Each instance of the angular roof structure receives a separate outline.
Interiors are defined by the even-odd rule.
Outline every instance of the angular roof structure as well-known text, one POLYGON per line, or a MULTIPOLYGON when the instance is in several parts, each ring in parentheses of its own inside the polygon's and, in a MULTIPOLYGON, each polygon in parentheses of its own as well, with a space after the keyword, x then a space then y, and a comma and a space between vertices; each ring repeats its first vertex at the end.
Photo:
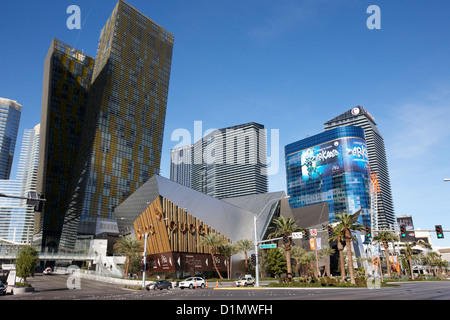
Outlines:
MULTIPOLYGON (((276 211, 275 204, 285 197, 285 192, 277 192, 225 199, 220 200, 196 191, 158 175, 155 175, 114 210, 120 232, 126 229, 133 232, 133 223, 149 206, 157 197, 161 196, 212 228, 216 230, 233 242, 245 238, 254 239, 253 221, 255 216, 261 214, 257 221, 257 229, 259 238, 264 235, 276 211)), ((281 200, 281 210, 291 213, 287 200, 281 200)))

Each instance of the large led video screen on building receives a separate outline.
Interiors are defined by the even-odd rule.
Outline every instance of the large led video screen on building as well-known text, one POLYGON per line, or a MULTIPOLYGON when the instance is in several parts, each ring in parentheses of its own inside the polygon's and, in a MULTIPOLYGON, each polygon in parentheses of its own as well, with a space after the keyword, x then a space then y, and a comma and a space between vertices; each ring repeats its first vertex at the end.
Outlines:
POLYGON ((308 181, 316 179, 339 174, 350 171, 359 172, 367 172, 368 157, 366 144, 364 140, 359 138, 341 138, 302 150, 300 154, 301 162, 302 177, 303 181, 308 181))

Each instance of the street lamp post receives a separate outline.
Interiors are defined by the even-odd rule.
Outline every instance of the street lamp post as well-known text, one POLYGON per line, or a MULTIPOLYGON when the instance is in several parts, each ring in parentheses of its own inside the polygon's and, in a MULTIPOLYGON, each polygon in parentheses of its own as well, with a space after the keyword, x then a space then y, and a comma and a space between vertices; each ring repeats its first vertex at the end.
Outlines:
POLYGON ((274 202, 279 201, 282 199, 286 199, 290 198, 287 196, 280 199, 273 199, 266 204, 259 214, 254 216, 254 240, 255 260, 255 287, 259 287, 260 286, 259 279, 259 263, 258 244, 257 226, 256 224, 257 220, 261 215, 269 204, 270 203, 274 202))
MULTIPOLYGON (((147 248, 147 241, 149 233, 152 231, 153 225, 153 223, 150 227, 150 230, 144 234, 144 247, 143 260, 144 268, 142 278, 142 288, 145 288, 146 274, 146 270, 147 262, 146 264, 147 248)), ((163 220, 168 220, 168 218, 165 218, 161 220, 156 221, 158 222, 165 221, 163 220)))

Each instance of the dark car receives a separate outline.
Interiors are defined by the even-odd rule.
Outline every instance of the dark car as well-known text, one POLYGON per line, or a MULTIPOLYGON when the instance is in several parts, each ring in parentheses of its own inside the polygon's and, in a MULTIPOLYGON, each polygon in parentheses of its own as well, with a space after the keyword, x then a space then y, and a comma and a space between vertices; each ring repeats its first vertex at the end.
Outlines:
POLYGON ((161 280, 154 283, 150 284, 146 286, 147 291, 151 290, 151 289, 155 290, 160 289, 160 290, 167 289, 169 290, 173 288, 172 283, 168 281, 164 280, 161 280))
POLYGON ((6 293, 7 289, 5 285, 0 281, 0 295, 6 295, 6 293))

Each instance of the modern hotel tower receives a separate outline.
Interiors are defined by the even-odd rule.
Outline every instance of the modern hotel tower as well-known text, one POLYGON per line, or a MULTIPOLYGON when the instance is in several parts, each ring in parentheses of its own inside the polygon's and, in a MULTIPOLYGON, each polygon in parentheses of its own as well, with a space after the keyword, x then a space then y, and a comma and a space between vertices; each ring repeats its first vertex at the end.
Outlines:
POLYGON ((200 140, 191 145, 171 150, 171 179, 176 182, 208 195, 219 199, 266 193, 268 189, 267 164, 267 143, 266 132, 263 125, 252 122, 215 130, 208 134, 200 140))
POLYGON ((376 206, 377 208, 377 214, 372 222, 372 228, 391 228, 395 223, 395 215, 388 168, 387 160, 384 141, 382 136, 376 125, 375 118, 363 107, 357 106, 330 120, 325 123, 325 130, 330 130, 338 127, 351 126, 358 126, 364 129, 364 133, 367 146, 369 163, 372 170, 376 174, 380 190, 377 196, 376 206))
POLYGON ((22 106, 18 103, 16 101, 4 98, 0 98, 0 179, 6 180, 10 178, 11 168, 13 160, 17 136, 21 114, 22 106))
POLYGON ((33 242, 36 247, 52 251, 57 250, 64 222, 64 216, 68 209, 69 203, 76 187, 77 178, 75 170, 77 163, 83 124, 85 120, 88 96, 94 65, 94 59, 80 51, 56 39, 53 39, 44 63, 43 91, 42 98, 39 158, 38 165, 37 192, 43 194, 46 200, 44 205, 43 212, 36 212, 33 242))
POLYGON ((120 0, 117 4, 101 33, 90 86, 79 143, 78 157, 73 179, 77 186, 71 187, 72 193, 67 199, 67 210, 56 213, 61 224, 57 246, 62 249, 74 249, 77 236, 91 237, 96 235, 99 223, 114 223, 114 209, 153 175, 159 173, 173 46, 173 35, 126 3, 120 0))

